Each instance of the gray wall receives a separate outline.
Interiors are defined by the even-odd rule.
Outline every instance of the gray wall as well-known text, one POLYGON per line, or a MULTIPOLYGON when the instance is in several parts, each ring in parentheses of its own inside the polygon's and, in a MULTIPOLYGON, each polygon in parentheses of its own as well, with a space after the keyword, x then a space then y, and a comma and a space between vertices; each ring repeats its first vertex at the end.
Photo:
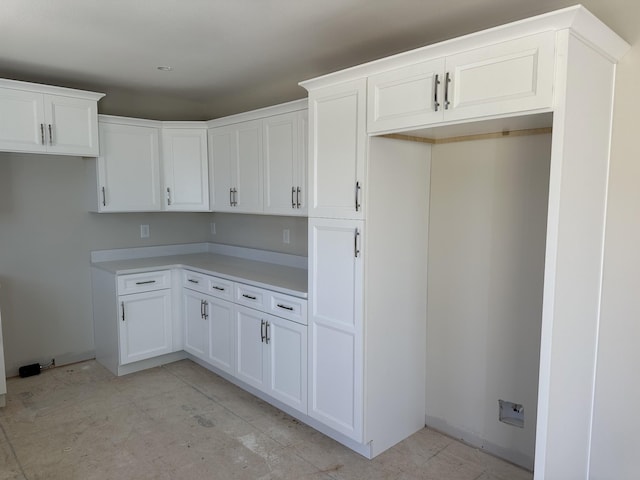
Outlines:
POLYGON ((427 369, 426 411, 428 424, 494 452, 528 468, 533 468, 535 437, 539 357, 551 134, 434 145, 432 152, 431 190, 428 257, 427 369), (523 404, 525 409, 525 429, 498 422, 498 398, 523 404))
POLYGON ((91 250, 211 241, 306 255, 306 219, 275 217, 273 222, 259 216, 199 213, 97 214, 88 212, 85 200, 86 184, 84 159, 77 157, 0 153, 0 286, 0 301, 7 375, 15 375, 19 366, 36 362, 45 362, 54 357, 59 364, 93 357, 93 334, 89 263, 91 250), (150 239, 139 239, 139 224, 150 224, 150 239), (282 243, 282 228, 290 228, 291 242, 288 246, 282 243), (210 224, 216 221, 217 235, 211 235, 210 224))

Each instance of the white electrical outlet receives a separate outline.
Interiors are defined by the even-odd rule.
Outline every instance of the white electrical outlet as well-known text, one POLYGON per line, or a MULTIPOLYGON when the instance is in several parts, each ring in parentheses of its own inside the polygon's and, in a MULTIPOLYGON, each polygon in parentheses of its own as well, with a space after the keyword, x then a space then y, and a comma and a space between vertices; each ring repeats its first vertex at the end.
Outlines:
POLYGON ((211 222, 210 225, 211 233, 212 235, 216 235, 216 226, 215 222, 211 222))
POLYGON ((149 225, 143 225, 145 224, 141 225, 140 226, 140 238, 148 238, 150 235, 149 225))
POLYGON ((290 230, 288 229, 284 229, 283 232, 283 243, 288 244, 290 243, 290 230))

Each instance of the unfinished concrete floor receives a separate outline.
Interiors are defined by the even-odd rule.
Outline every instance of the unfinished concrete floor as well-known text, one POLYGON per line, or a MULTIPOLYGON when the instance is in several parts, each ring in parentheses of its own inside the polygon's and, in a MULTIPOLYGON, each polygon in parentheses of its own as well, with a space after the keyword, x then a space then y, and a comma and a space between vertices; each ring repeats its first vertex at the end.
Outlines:
POLYGON ((8 380, 7 406, 0 410, 0 479, 41 480, 142 479, 315 479, 319 480, 348 479, 520 480, 531 479, 530 473, 426 428, 372 460, 368 460, 190 361, 184 361, 117 378, 93 360, 47 371, 38 376, 8 380))

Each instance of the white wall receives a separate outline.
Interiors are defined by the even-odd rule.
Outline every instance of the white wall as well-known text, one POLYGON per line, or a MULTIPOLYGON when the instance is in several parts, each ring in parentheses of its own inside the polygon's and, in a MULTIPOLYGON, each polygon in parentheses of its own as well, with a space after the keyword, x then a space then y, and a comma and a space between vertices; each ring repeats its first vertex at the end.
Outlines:
POLYGON ((85 167, 83 158, 73 157, 0 153, 0 297, 7 375, 16 375, 19 366, 36 362, 48 362, 53 356, 59 364, 93 357, 93 334, 89 263, 91 250, 210 241, 306 255, 306 219, 291 219, 275 217, 271 225, 264 217, 199 213, 99 214, 88 213, 85 201, 85 167), (139 239, 139 224, 150 224, 150 239, 139 239), (282 230, 285 226, 291 230, 291 244, 282 244, 282 230), (218 236, 210 233, 210 221, 216 221, 218 236))
POLYGON ((540 335, 551 136, 547 134, 434 145, 432 153, 431 191, 428 264, 427 367, 427 423, 510 459, 529 468, 533 466, 536 414, 540 335), (524 404, 525 428, 521 429, 498 421, 498 399, 524 404))

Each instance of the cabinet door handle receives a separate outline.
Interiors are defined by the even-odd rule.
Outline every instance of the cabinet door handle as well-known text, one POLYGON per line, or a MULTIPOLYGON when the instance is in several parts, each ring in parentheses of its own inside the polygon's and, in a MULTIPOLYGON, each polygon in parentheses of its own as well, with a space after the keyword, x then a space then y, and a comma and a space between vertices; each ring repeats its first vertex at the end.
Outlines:
POLYGON ((438 74, 435 75, 434 84, 434 111, 438 112, 440 105, 438 101, 438 92, 440 83, 438 74))
POLYGON ((359 244, 360 233, 358 229, 356 227, 354 238, 354 254, 355 258, 358 258, 360 253, 359 244))
POLYGON ((296 199, 297 201, 297 207, 298 209, 301 208, 300 196, 301 194, 301 188, 299 187, 297 187, 296 199))
POLYGON ((149 280, 147 281, 142 281, 136 282, 136 285, 143 285, 156 283, 156 280, 149 280))
POLYGON ((229 205, 232 206, 233 206, 233 198, 232 196, 233 190, 231 187, 229 190, 229 205))
POLYGON ((122 313, 121 317, 123 322, 125 321, 125 309, 124 302, 121 302, 121 307, 122 313))
POLYGON ((449 72, 447 72, 445 78, 445 93, 444 104, 445 110, 449 109, 450 104, 449 97, 449 84, 452 82, 451 77, 449 72))
POLYGON ((208 314, 208 302, 204 300, 203 301, 203 307, 204 315, 204 319, 207 320, 209 315, 208 314))
POLYGON ((205 318, 204 317, 204 300, 201 300, 201 319, 205 318))
POLYGON ((44 145, 45 145, 45 139, 44 124, 42 123, 40 124, 41 136, 41 144, 44 145))
POLYGON ((281 304, 277 304, 277 307, 290 311, 292 311, 295 309, 292 307, 281 304))
POLYGON ((212 284, 212 288, 219 291, 225 291, 225 288, 213 285, 212 284))
POLYGON ((270 340, 270 336, 269 331, 270 324, 267 320, 265 328, 266 333, 265 338, 265 343, 268 344, 269 344, 270 340))
POLYGON ((101 187, 102 197, 102 205, 106 207, 106 200, 105 187, 103 186, 101 187))
POLYGON ((296 208, 296 203, 294 199, 294 196, 296 192, 296 188, 294 187, 292 187, 291 192, 291 200, 292 208, 296 208))
POLYGON ((49 144, 52 145, 53 145, 52 125, 53 124, 48 124, 49 138, 49 144))
POLYGON ((199 281, 197 280, 192 279, 188 279, 188 282, 196 284, 199 284, 199 281))
POLYGON ((355 195, 355 209, 357 213, 359 211, 361 206, 359 200, 361 187, 359 181, 356 182, 355 195))
POLYGON ((170 206, 171 206, 172 203, 171 198, 171 192, 169 187, 168 186, 166 190, 167 194, 167 205, 170 206))
POLYGON ((234 206, 237 206, 238 205, 237 196, 238 191, 237 188, 234 188, 234 206))
POLYGON ((265 340, 266 336, 264 332, 265 332, 265 321, 263 320, 261 320, 261 342, 262 344, 265 340))
POLYGON ((242 294, 243 297, 251 300, 256 300, 257 298, 258 297, 246 294, 242 294))

